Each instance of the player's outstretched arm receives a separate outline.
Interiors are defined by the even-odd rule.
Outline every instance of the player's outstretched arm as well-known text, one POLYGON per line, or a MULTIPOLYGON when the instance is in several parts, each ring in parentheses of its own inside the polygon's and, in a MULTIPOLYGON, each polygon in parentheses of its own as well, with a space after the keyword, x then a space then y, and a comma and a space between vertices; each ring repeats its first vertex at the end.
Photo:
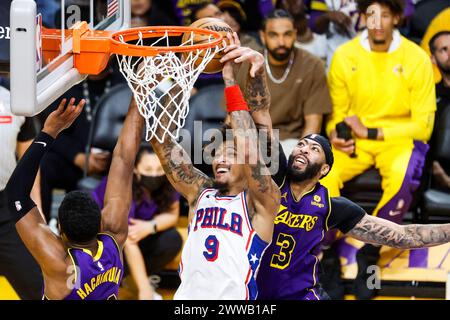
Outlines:
POLYGON ((264 58, 259 52, 247 47, 241 47, 239 38, 234 33, 233 35, 229 34, 228 36, 230 43, 224 51, 226 55, 222 57, 220 62, 224 63, 232 60, 236 64, 241 64, 246 61, 250 62, 250 69, 245 83, 245 87, 243 92, 246 103, 247 102, 249 109, 251 115, 257 128, 260 129, 267 130, 269 135, 272 136, 272 124, 271 117, 269 112, 271 97, 267 82, 266 74, 264 68, 261 64, 264 62, 264 58))
POLYGON ((135 158, 139 149, 142 136, 144 119, 139 113, 135 100, 132 97, 128 112, 117 143, 114 150, 111 166, 109 171, 104 200, 104 207, 102 211, 102 230, 112 235, 120 247, 122 248, 127 238, 128 228, 128 217, 132 199, 132 183, 135 158))
POLYGON ((273 220, 278 210, 280 201, 280 193, 278 188, 272 179, 269 171, 266 166, 261 162, 262 158, 258 149, 258 137, 256 127, 248 108, 243 98, 239 87, 236 83, 233 69, 235 68, 237 63, 247 60, 251 63, 250 74, 251 77, 261 76, 264 71, 263 66, 263 58, 261 54, 248 48, 239 47, 239 42, 236 34, 234 34, 233 39, 229 36, 231 45, 225 50, 226 55, 221 59, 225 64, 223 70, 223 76, 225 83, 225 95, 227 102, 227 109, 230 115, 231 124, 236 148, 238 153, 237 157, 240 158, 239 152, 244 152, 245 166, 245 172, 248 183, 252 209, 250 213, 252 219, 252 223, 259 236, 265 241, 270 242, 272 237, 273 227, 273 220))
MULTIPOLYGON (((260 67, 256 73, 255 68, 249 70, 243 91, 244 97, 248 105, 253 120, 258 131, 259 137, 264 137, 264 139, 260 139, 260 146, 261 154, 266 156, 265 163, 269 165, 267 161, 270 161, 270 170, 272 175, 272 179, 280 186, 283 182, 285 177, 287 160, 278 138, 273 132, 272 122, 269 110, 270 109, 271 97, 267 82, 267 77, 264 67, 260 67)), ((251 62, 258 59, 262 64, 264 58, 262 55, 247 47, 240 47, 239 39, 234 34, 230 41, 231 45, 225 50, 228 54, 220 61, 224 62, 228 59, 235 59, 234 62, 240 64, 246 61, 251 62)))
MULTIPOLYGON (((165 137, 162 144, 154 138, 150 140, 151 144, 161 163, 167 177, 176 191, 182 195, 188 202, 192 208, 201 192, 206 188, 212 187, 213 183, 212 179, 202 172, 194 167, 189 156, 180 144, 168 135, 164 133, 159 125, 156 131, 156 136, 165 137)), ((170 120, 167 115, 176 112, 174 104, 166 105, 167 111, 162 114, 160 118, 161 125, 167 128, 170 120)), ((181 90, 175 87, 170 90, 181 90)), ((173 126, 171 130, 176 129, 173 126)))
POLYGON ((450 224, 438 224, 422 225, 418 224, 406 225, 399 225, 387 220, 366 214, 347 234, 357 239, 367 243, 388 246, 401 249, 406 249, 428 247, 434 246, 450 242, 450 224))
POLYGON ((35 203, 31 200, 30 195, 40 163, 41 159, 50 148, 59 133, 70 126, 80 114, 85 103, 83 99, 75 106, 75 99, 72 98, 66 108, 66 99, 63 99, 56 110, 50 114, 44 124, 43 130, 38 135, 22 157, 15 169, 5 189, 7 197, 8 205, 12 218, 16 223, 16 228, 19 235, 27 248, 36 260, 46 275, 53 275, 65 270, 66 266, 63 259, 66 254, 65 249, 61 241, 50 229, 44 220, 35 203))
MULTIPOLYGON (((249 72, 244 90, 244 97, 249 107, 251 115, 256 127, 261 131, 265 131, 269 138, 273 138, 271 117, 269 112, 271 97, 267 82, 266 72, 262 66, 252 77, 249 72)), ((251 59, 252 50, 248 47, 243 49, 249 52, 247 56, 251 59)), ((238 55, 238 52, 234 53, 238 55)))

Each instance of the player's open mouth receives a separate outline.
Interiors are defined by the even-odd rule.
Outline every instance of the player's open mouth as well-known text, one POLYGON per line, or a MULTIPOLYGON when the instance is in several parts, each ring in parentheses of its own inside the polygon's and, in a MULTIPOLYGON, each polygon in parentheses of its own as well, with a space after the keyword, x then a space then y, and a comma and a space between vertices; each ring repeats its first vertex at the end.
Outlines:
POLYGON ((229 172, 230 171, 230 167, 226 165, 219 165, 216 169, 216 175, 218 176, 229 172))
POLYGON ((308 160, 305 156, 301 155, 295 157, 294 162, 295 163, 299 164, 304 165, 308 164, 309 161, 308 160))

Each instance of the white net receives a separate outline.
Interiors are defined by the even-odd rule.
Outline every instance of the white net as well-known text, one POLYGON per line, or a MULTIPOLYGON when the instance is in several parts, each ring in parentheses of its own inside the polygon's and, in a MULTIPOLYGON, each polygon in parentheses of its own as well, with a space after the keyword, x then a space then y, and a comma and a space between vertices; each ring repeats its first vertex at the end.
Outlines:
MULTIPOLYGON (((155 138, 162 144, 167 134, 177 140, 180 129, 184 126, 184 122, 189 110, 189 100, 191 91, 197 78, 216 54, 224 47, 215 46, 205 49, 189 51, 182 54, 169 51, 169 52, 160 53, 155 56, 141 57, 118 55, 118 61, 121 72, 127 80, 132 91, 141 115, 146 119, 146 141, 155 138)), ((170 37, 167 31, 164 36, 154 40, 151 46, 169 46, 170 37)), ((190 37, 181 44, 181 46, 188 46, 193 44, 194 33, 190 31, 190 37)), ((139 38, 135 44, 145 46, 143 35, 139 32, 139 38)), ((216 40, 212 36, 208 38, 210 42, 216 40)), ((123 38, 118 39, 123 42, 123 38)))

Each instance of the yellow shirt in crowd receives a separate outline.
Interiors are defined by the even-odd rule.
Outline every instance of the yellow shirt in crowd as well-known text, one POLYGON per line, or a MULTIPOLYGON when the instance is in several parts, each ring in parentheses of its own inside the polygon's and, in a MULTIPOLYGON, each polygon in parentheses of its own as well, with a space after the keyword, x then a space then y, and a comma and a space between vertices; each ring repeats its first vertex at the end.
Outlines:
POLYGON ((411 138, 415 140, 426 141, 430 138, 434 122, 434 113, 436 109, 434 78, 430 59, 422 49, 395 31, 392 43, 388 52, 371 52, 366 30, 361 35, 339 47, 335 53, 331 64, 328 80, 333 106, 333 112, 327 124, 327 133, 334 129, 336 124, 341 121, 347 116, 357 115, 366 127, 383 129, 385 140, 411 138))
MULTIPOLYGON (((428 27, 424 36, 421 42, 421 46, 430 57, 431 55, 429 46, 429 42, 433 36, 439 32, 444 31, 450 31, 450 7, 440 12, 432 21, 428 27)), ((433 64, 434 75, 436 83, 440 82, 442 78, 438 68, 433 64)))

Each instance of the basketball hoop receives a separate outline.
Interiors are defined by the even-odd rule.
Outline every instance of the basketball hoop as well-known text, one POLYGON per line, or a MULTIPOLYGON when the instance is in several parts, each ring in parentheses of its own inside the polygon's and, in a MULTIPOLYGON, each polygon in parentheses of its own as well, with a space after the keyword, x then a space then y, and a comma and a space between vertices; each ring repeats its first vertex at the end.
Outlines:
MULTIPOLYGON (((146 141, 155 138, 162 144, 167 134, 176 140, 189 112, 189 103, 190 93, 197 78, 214 56, 225 47, 223 37, 220 33, 205 29, 175 26, 165 27, 148 27, 134 28, 116 32, 90 30, 86 23, 82 22, 71 30, 73 41, 74 65, 81 74, 98 74, 106 67, 110 54, 116 54, 121 72, 126 79, 132 91, 141 115, 146 119, 146 141), (173 38, 182 36, 183 40, 181 44, 176 46, 170 45, 173 38), (167 123, 161 121, 163 115, 168 119, 167 123), (146 44, 147 39, 152 41, 151 45, 146 44), (198 41, 199 36, 203 41, 198 41)), ((51 44, 51 39, 48 35, 47 48, 56 47, 55 43, 51 44)))
MULTIPOLYGON (((209 34, 205 44, 193 45, 193 38, 197 31, 206 34, 204 29, 197 30, 189 29, 183 31, 189 33, 189 37, 178 47, 170 47, 170 38, 176 31, 179 36, 179 31, 172 29, 151 30, 144 28, 147 30, 137 30, 139 36, 134 47, 127 46, 127 50, 123 52, 124 46, 118 46, 122 54, 117 55, 120 70, 126 79, 133 93, 141 115, 145 118, 147 131, 146 136, 147 141, 154 137, 162 144, 166 134, 170 135, 174 139, 178 138, 180 128, 182 128, 189 111, 189 98, 195 82, 200 74, 220 49, 222 35, 209 34), (157 32, 158 34, 151 46, 144 46, 145 32, 157 32), (141 56, 141 50, 147 48, 153 49, 156 55, 141 56), (131 48, 136 51, 137 57, 126 53, 131 48), (160 122, 163 116, 170 120, 166 123, 160 122), (163 134, 158 135, 158 126, 163 134)), ((120 33, 115 35, 122 44, 128 43, 126 35, 120 33)))

